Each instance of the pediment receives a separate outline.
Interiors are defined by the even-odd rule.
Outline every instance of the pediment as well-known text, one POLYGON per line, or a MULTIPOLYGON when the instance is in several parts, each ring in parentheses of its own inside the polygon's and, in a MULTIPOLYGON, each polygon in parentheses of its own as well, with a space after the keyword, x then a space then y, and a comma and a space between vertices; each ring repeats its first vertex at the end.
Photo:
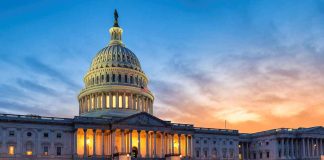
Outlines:
POLYGON ((161 127, 165 127, 169 125, 168 123, 156 117, 145 112, 140 112, 142 113, 135 114, 128 117, 126 117, 116 122, 118 124, 130 125, 143 126, 152 126, 161 127))

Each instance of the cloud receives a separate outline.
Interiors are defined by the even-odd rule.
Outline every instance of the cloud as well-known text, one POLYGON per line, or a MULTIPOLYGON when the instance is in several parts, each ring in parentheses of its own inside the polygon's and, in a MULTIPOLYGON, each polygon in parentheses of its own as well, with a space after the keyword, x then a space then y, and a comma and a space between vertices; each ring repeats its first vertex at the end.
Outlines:
POLYGON ((248 111, 246 108, 242 107, 227 107, 220 111, 215 111, 215 113, 214 117, 220 119, 226 120, 231 123, 236 123, 249 121, 253 121, 257 122, 262 120, 261 116, 259 114, 248 111))
POLYGON ((21 87, 31 91, 34 92, 46 94, 54 96, 57 95, 56 91, 50 88, 43 86, 32 81, 22 79, 18 79, 17 82, 17 84, 21 87))
POLYGON ((33 57, 26 57, 24 61, 27 66, 28 67, 36 73, 37 73, 41 75, 46 75, 53 79, 53 80, 57 80, 64 83, 68 87, 72 89, 78 89, 82 87, 78 85, 71 81, 69 77, 66 76, 60 72, 56 70, 52 67, 43 63, 35 58, 33 57))

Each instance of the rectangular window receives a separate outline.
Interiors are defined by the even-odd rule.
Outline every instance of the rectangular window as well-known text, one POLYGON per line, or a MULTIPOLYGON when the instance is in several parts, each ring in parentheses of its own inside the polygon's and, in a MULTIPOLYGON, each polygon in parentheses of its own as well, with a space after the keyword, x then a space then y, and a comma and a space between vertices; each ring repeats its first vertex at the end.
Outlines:
POLYGON ((14 136, 15 134, 15 132, 13 131, 9 131, 9 136, 14 136))
POLYGON ((8 149, 8 154, 10 155, 14 155, 15 153, 15 147, 13 146, 9 146, 8 149))
POLYGON ((46 157, 48 154, 48 146, 44 146, 43 151, 43 153, 46 157))
POLYGON ((110 102, 110 98, 108 94, 106 97, 106 108, 109 108, 110 102))
POLYGON ((62 136, 62 134, 61 133, 57 133, 57 138, 61 138, 62 136))
POLYGON ((114 94, 113 99, 113 108, 116 108, 116 96, 114 94))
POLYGON ((265 153, 267 154, 267 158, 271 157, 270 156, 269 152, 265 153))
POLYGON ((128 100, 129 96, 125 96, 125 107, 128 108, 129 108, 129 98, 128 100))
POLYGON ((48 138, 48 133, 44 133, 43 137, 44 136, 46 138, 48 138))
POLYGON ((61 147, 57 147, 57 156, 61 156, 61 147))
POLYGON ((94 107, 94 97, 91 97, 91 109, 95 108, 94 107))
POLYGON ((30 156, 31 155, 34 153, 30 150, 28 150, 27 152, 26 150, 26 155, 30 156))
POLYGON ((199 157, 199 151, 196 151, 196 157, 199 157))
POLYGON ((120 94, 119 99, 119 100, 118 103, 119 101, 118 107, 121 108, 122 108, 122 96, 120 94))

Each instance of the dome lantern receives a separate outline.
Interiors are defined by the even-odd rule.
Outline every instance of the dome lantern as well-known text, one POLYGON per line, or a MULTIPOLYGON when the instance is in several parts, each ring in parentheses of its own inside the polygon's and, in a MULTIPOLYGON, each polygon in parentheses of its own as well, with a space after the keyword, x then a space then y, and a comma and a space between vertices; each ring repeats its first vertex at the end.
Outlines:
POLYGON ((122 32, 123 32, 122 28, 119 27, 118 20, 118 16, 119 18, 117 10, 115 8, 114 17, 114 23, 113 28, 112 26, 109 30, 111 38, 109 45, 123 45, 122 40, 122 32))

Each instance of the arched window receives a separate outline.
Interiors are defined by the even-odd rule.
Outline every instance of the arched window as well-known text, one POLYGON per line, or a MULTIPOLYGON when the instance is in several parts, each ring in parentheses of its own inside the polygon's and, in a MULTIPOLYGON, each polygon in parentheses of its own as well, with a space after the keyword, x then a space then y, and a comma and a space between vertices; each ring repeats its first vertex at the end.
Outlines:
POLYGON ((104 75, 101 75, 101 83, 104 82, 104 75))

